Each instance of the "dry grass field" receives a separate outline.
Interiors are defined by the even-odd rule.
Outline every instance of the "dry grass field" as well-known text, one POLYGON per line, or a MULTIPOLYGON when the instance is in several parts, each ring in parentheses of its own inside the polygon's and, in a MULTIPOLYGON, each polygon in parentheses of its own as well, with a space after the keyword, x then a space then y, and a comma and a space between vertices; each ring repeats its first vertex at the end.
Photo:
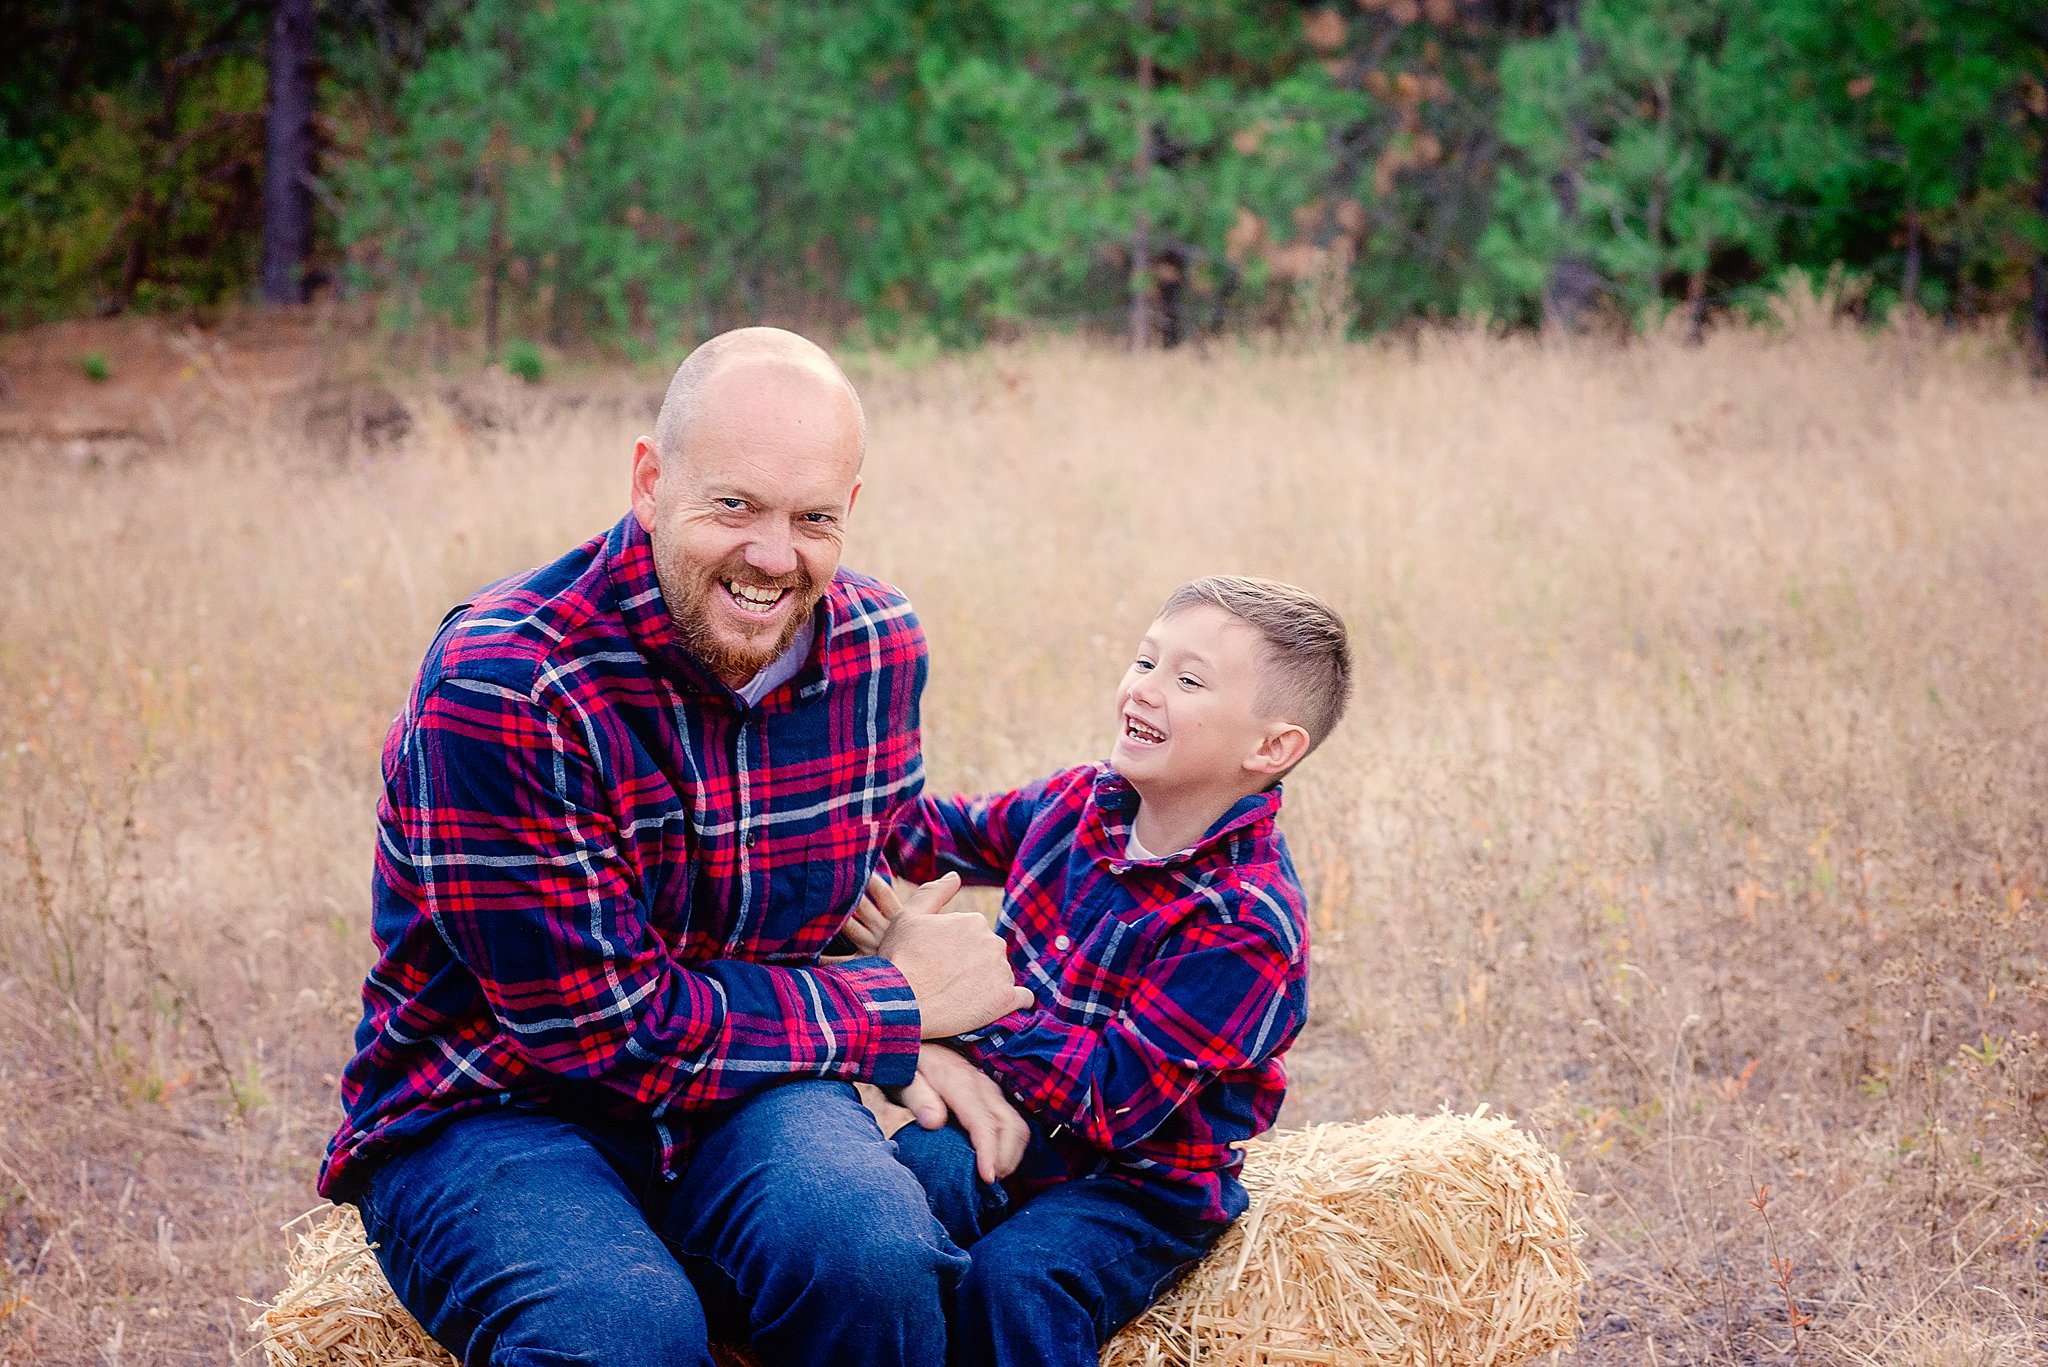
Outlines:
MULTIPOLYGON (((1183 577, 1226 568, 1294 578, 1330 596, 1354 626, 1363 684, 1344 729, 1290 784, 1286 822, 1315 907, 1314 1022, 1297 1050, 1287 1123, 1485 1102, 1532 1125, 1566 1155, 1594 1269, 1578 1363, 2024 1364, 2048 1351, 2048 394, 1981 347, 1837 330, 1811 310, 1784 330, 1560 349, 1463 333, 1353 349, 1128 356, 1061 343, 859 370, 875 434, 848 562, 902 584, 921 610, 934 652, 925 749, 936 787, 995 787, 1107 749, 1113 685, 1154 605, 1183 577)), ((376 748, 440 612, 483 581, 551 557, 623 511, 628 451, 659 383, 647 374, 561 379, 479 403, 392 382, 414 422, 396 441, 343 441, 266 390, 169 424, 157 454, 113 470, 18 460, 0 481, 0 1363, 223 1363, 249 1347, 247 1298, 275 1291, 286 1220, 308 1208, 365 965, 376 748)))

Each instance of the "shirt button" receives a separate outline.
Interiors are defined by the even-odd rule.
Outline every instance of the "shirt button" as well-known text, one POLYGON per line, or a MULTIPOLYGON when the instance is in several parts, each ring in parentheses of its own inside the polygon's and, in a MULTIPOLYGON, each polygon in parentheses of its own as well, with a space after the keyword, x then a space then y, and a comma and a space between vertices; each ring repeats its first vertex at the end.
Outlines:
POLYGON ((745 834, 743 842, 746 847, 751 848, 756 845, 758 837, 758 828, 749 828, 745 834))
POLYGON ((1053 943, 1056 950, 1065 951, 1071 947, 1071 942, 1069 936, 1062 934, 1056 937, 1053 943))

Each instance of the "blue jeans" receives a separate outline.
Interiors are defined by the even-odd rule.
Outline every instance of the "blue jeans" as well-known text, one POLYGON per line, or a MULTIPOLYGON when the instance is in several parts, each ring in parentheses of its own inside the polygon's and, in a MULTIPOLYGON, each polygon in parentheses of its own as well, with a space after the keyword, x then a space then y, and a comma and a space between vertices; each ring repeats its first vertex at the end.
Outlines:
POLYGON ((705 1131, 689 1165, 673 1183, 659 1178, 649 1127, 509 1111, 457 1120, 376 1168, 357 1201, 378 1257, 400 1301, 468 1367, 709 1367, 708 1338, 747 1339, 765 1364, 942 1364, 945 1350, 945 1305, 969 1263, 932 1214, 927 1198, 846 1083, 799 1081, 769 1088, 705 1131))
POLYGON ((971 1144, 956 1126, 927 1132, 911 1125, 896 1133, 899 1159, 924 1186, 934 1215, 972 1260, 954 1292, 949 1315, 949 1362, 955 1367, 1096 1367, 1107 1339, 1159 1297, 1212 1246, 1225 1227, 1174 1215, 1127 1185, 1105 1177, 1087 1177, 1050 1188, 1013 1207, 998 1190, 978 1181, 971 1144))

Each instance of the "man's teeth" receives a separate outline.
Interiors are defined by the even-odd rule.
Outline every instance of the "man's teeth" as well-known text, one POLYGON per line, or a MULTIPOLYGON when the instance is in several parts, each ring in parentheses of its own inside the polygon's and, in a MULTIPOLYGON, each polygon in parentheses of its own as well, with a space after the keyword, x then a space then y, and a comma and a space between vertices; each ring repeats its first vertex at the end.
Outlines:
POLYGON ((1159 743, 1166 739, 1165 734, 1134 718, 1127 718, 1126 728, 1127 734, 1133 739, 1150 743, 1159 743))
POLYGON ((733 597, 744 605, 756 608, 764 608, 771 607, 781 599, 788 590, 779 588, 762 588, 740 584, 733 581, 726 581, 725 586, 733 597))

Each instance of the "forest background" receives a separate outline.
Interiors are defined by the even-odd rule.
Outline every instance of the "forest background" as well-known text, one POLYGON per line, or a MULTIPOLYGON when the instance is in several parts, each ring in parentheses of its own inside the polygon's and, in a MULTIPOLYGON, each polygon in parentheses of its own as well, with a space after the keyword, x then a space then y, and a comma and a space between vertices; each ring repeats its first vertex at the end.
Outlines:
POLYGON ((646 355, 748 318, 798 314, 876 337, 971 342, 1034 325, 1119 331, 1166 344, 1290 320, 1358 336, 1442 318, 1623 327, 1761 311, 1790 271, 1837 278, 1836 298, 1861 315, 1888 316, 1902 301, 1944 321, 1997 320, 2042 363, 2048 356, 2048 9, 2026 0, 1367 0, 1309 6, 1269 0, 730 3, 725 0, 285 0, 23 1, 0 59, 0 327, 90 313, 210 310, 253 295, 285 303, 324 291, 363 302, 400 333, 455 326, 534 367, 541 348, 587 341, 646 355))

